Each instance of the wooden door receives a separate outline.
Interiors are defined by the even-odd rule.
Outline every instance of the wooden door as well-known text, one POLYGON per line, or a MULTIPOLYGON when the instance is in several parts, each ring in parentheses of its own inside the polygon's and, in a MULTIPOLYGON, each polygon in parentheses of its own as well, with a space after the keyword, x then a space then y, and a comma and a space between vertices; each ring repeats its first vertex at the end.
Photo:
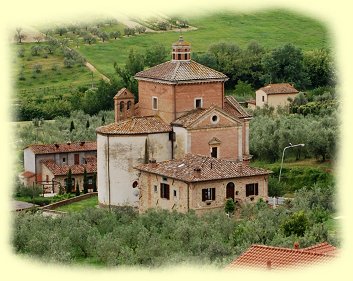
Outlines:
POLYGON ((226 198, 229 199, 227 198, 232 198, 234 202, 234 200, 235 186, 233 182, 229 182, 226 187, 226 198))

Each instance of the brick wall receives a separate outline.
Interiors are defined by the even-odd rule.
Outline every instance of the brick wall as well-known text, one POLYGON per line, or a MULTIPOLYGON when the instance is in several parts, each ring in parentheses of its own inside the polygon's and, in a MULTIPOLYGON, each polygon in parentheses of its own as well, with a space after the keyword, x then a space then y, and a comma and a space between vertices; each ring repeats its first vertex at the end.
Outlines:
POLYGON ((212 105, 216 105, 223 109, 223 82, 216 82, 212 83, 204 83, 186 84, 176 85, 176 99, 177 97, 176 107, 177 117, 193 109, 194 109, 194 102, 195 98, 202 98, 203 108, 207 108, 212 105))
POLYGON ((214 136, 221 141, 221 143, 218 150, 219 156, 218 158, 229 159, 237 159, 239 155, 238 152, 238 131, 237 127, 229 127, 227 128, 218 128, 210 129, 194 130, 190 131, 191 137, 191 154, 199 154, 203 155, 210 156, 210 151, 211 147, 208 143, 214 136))

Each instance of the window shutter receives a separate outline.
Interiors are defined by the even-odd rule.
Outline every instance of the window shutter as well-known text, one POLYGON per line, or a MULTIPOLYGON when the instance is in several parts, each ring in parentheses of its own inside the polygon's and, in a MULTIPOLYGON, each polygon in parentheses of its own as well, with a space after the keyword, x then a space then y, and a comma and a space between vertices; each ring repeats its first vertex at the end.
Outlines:
POLYGON ((215 200, 215 192, 216 192, 215 188, 211 188, 211 200, 215 200))
POLYGON ((202 201, 206 201, 207 199, 207 189, 202 189, 202 201))
POLYGON ((165 196, 166 194, 165 199, 166 197, 169 201, 170 197, 170 191, 169 193, 170 189, 168 184, 167 186, 165 183, 165 191, 166 193, 165 196))
POLYGON ((258 183, 256 183, 255 186, 255 195, 258 195, 258 183))

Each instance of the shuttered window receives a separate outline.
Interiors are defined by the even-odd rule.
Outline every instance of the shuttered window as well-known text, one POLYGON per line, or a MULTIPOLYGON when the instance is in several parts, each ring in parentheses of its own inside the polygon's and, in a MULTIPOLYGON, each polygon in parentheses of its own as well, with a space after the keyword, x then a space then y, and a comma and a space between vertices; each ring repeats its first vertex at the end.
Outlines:
POLYGON ((253 183, 249 184, 246 184, 246 197, 251 196, 258 195, 258 183, 253 183))
POLYGON ((202 201, 213 200, 215 200, 215 188, 205 188, 207 189, 202 189, 202 201))
POLYGON ((169 200, 170 198, 170 189, 169 184, 161 183, 160 186, 160 192, 161 198, 164 198, 169 200))

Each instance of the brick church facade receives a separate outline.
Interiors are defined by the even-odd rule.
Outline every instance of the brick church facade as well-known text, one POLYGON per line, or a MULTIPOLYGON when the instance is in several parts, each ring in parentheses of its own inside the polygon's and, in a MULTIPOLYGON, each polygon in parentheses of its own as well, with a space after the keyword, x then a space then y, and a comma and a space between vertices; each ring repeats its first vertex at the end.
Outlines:
POLYGON ((224 84, 229 78, 223 74, 191 60, 191 45, 180 37, 178 41, 172 45, 172 60, 137 73, 139 102, 135 105, 133 95, 125 88, 120 90, 114 98, 115 110, 115 123, 97 128, 97 160, 98 194, 100 205, 129 205, 138 207, 141 212, 151 208, 161 208, 183 212, 193 209, 199 212, 223 207, 227 197, 240 202, 255 201, 260 198, 267 200, 268 180, 269 171, 249 167, 250 156, 249 151, 249 124, 251 117, 239 104, 234 97, 224 95, 224 84))

